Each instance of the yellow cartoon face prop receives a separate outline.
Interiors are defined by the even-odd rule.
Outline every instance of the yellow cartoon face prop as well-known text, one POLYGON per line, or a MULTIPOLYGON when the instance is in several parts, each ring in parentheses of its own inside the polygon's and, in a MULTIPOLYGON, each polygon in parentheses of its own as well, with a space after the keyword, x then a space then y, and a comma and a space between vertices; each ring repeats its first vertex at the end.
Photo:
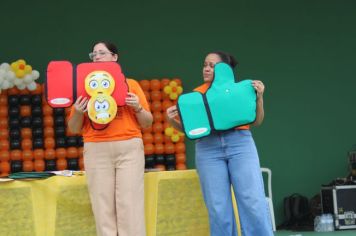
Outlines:
POLYGON ((106 71, 93 71, 86 76, 85 81, 85 89, 87 93, 91 96, 93 96, 96 94, 105 94, 110 95, 113 93, 115 86, 115 81, 111 74, 106 71))
POLYGON ((88 115, 90 119, 91 120, 96 123, 101 124, 107 124, 112 121, 115 117, 117 112, 117 106, 116 102, 112 96, 104 94, 96 94, 98 95, 94 95, 89 99, 88 106, 88 115))

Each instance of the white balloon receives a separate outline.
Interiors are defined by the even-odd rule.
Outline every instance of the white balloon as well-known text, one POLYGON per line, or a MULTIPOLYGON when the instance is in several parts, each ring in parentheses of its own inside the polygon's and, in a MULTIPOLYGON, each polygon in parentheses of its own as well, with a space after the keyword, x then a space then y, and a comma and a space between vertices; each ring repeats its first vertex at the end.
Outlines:
POLYGON ((3 77, 0 73, 0 84, 2 84, 5 79, 4 76, 3 77))
POLYGON ((0 65, 0 69, 6 70, 6 71, 10 69, 10 65, 7 63, 3 63, 0 65))
POLYGON ((31 72, 33 79, 33 80, 37 80, 40 76, 40 73, 36 70, 32 70, 32 74, 31 72))
POLYGON ((13 81, 16 77, 14 72, 12 71, 8 71, 7 70, 6 77, 9 81, 13 81))
POLYGON ((19 85, 16 87, 20 90, 24 90, 26 87, 27 86, 23 83, 19 85))
POLYGON ((0 76, 5 76, 6 74, 6 70, 0 68, 0 76))
POLYGON ((16 78, 16 80, 15 78, 13 82, 14 84, 14 85, 18 86, 22 84, 23 84, 23 80, 21 79, 16 78))
POLYGON ((1 85, 1 89, 5 89, 3 90, 10 88, 10 84, 6 79, 1 85))
POLYGON ((36 88, 37 87, 35 82, 31 82, 31 83, 27 85, 27 88, 31 91, 35 90, 36 88))
POLYGON ((32 74, 30 74, 32 75, 28 74, 24 76, 26 77, 23 78, 23 81, 26 85, 29 84, 34 81, 32 74))

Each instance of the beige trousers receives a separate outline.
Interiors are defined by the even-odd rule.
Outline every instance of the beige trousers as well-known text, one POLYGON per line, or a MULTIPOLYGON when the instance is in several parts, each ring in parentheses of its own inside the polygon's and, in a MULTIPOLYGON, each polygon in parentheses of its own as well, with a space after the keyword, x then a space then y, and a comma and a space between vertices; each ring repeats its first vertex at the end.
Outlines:
POLYGON ((138 138, 122 141, 100 142, 97 143, 91 142, 84 144, 84 162, 91 202, 96 224, 97 234, 100 236, 145 236, 144 189, 144 152, 142 139, 138 138))

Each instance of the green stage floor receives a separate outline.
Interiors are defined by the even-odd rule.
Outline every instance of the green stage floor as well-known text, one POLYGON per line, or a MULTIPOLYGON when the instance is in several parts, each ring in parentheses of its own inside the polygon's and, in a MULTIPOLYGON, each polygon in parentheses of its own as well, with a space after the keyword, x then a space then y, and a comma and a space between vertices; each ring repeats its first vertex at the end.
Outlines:
POLYGON ((335 236, 356 236, 356 230, 344 230, 329 232, 314 232, 310 231, 306 232, 300 232, 292 231, 280 230, 274 233, 275 236, 335 236))

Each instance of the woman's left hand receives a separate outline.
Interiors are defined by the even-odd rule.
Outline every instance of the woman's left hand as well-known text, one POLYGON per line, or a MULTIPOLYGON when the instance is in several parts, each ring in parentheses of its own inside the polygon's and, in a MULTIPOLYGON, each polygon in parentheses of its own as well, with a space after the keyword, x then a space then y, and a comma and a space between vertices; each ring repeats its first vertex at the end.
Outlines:
POLYGON ((136 94, 129 92, 128 91, 128 95, 125 99, 126 105, 128 105, 130 107, 134 109, 134 111, 137 111, 141 109, 141 104, 140 106, 139 98, 136 94))
POLYGON ((257 93, 257 98, 261 98, 263 95, 265 88, 264 83, 263 85, 262 81, 257 80, 253 80, 252 82, 252 86, 253 86, 257 93))

